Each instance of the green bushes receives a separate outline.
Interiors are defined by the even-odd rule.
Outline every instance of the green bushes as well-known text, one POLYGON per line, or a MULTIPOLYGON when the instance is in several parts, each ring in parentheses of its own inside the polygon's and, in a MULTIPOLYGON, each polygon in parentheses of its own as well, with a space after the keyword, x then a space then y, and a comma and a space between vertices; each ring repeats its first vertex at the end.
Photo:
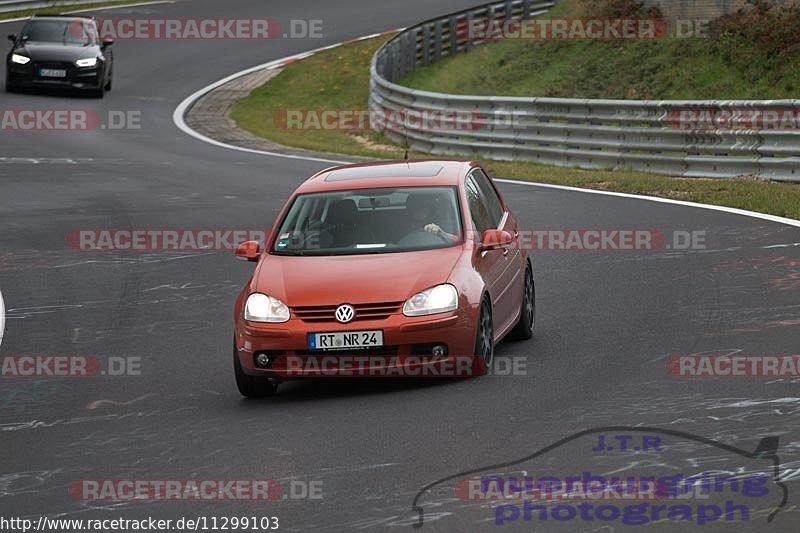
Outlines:
POLYGON ((800 6, 786 7, 779 7, 773 2, 758 0, 754 6, 720 18, 709 24, 709 37, 716 42, 716 49, 726 61, 744 73, 750 81, 766 75, 774 79, 776 83, 783 83, 786 91, 797 90, 800 80, 797 76, 798 72, 798 52, 800 52, 800 6))
POLYGON ((650 6, 652 7, 645 6, 643 2, 634 0, 579 0, 578 5, 578 12, 581 16, 602 18, 617 19, 650 18, 659 19, 663 17, 661 11, 658 7, 650 6))

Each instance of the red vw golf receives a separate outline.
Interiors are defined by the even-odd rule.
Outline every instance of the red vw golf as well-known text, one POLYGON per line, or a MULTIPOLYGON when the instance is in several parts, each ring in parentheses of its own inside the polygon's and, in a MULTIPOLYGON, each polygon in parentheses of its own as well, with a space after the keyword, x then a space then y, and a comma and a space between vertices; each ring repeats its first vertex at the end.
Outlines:
POLYGON ((235 330, 233 354, 236 383, 244 396, 264 396, 273 394, 281 380, 329 376, 463 376, 484 374, 493 361, 495 344, 509 334, 526 340, 532 336, 535 317, 535 296, 532 266, 526 251, 517 245, 518 223, 484 170, 475 161, 404 161, 340 166, 321 171, 304 182, 286 202, 264 244, 253 241, 242 243, 235 252, 239 258, 257 262, 252 276, 236 300, 234 311, 235 330))

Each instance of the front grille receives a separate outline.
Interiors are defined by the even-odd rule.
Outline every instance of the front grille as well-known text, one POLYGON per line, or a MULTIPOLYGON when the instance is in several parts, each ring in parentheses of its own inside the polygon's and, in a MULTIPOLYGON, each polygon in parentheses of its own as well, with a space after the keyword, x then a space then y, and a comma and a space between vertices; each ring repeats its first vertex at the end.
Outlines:
MULTIPOLYGON (((367 320, 381 320, 399 312, 403 304, 402 300, 401 302, 382 302, 374 303, 352 304, 355 310, 355 315, 352 322, 367 320)), ((335 311, 341 304, 336 305, 314 306, 306 306, 292 307, 291 312, 297 317, 306 322, 318 323, 323 322, 336 322, 335 311)))
POLYGON ((73 76, 75 69, 72 63, 68 62, 37 62, 33 64, 34 70, 34 76, 40 80, 61 82, 69 80, 73 76), (39 74, 41 69, 66 70, 66 77, 61 78, 59 77, 41 77, 39 74))
POLYGON ((35 65, 37 68, 60 69, 69 69, 72 67, 72 63, 68 62, 36 62, 35 65))

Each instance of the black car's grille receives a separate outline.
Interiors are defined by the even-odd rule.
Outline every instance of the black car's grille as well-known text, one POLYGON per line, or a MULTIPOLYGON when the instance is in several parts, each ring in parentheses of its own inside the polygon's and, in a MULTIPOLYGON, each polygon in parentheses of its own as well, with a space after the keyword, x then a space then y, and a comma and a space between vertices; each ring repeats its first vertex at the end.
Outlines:
POLYGON ((44 61, 42 62, 37 62, 33 64, 33 75, 35 79, 45 81, 66 81, 73 77, 75 69, 71 63, 64 61, 44 61), (51 70, 66 70, 66 76, 41 76, 40 73, 43 68, 51 70))
MULTIPOLYGON (((363 320, 380 320, 388 318, 391 315, 399 312, 404 302, 382 302, 374 303, 352 304, 355 310, 355 315, 352 322, 363 320)), ((334 305, 312 306, 300 306, 291 308, 291 312, 297 317, 306 322, 336 322, 335 311, 340 304, 334 305)))
POLYGON ((68 70, 72 67, 72 63, 68 62, 38 62, 33 64, 37 68, 56 69, 61 69, 68 70))

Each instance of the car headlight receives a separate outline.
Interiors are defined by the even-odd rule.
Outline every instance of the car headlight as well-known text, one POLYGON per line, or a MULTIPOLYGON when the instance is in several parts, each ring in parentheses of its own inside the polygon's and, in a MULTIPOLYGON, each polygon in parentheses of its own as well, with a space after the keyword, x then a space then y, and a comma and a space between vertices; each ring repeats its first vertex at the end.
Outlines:
POLYGON ((455 287, 450 284, 441 284, 418 293, 413 296, 406 301, 403 307, 403 314, 407 316, 420 316, 446 312, 455 310, 458 306, 458 295, 455 287))
POLYGON ((289 321, 290 313, 288 307, 280 300, 264 294, 258 293, 253 293, 247 299, 244 312, 244 316, 245 320, 256 322, 262 322, 279 323, 289 321))
POLYGON ((13 63, 21 64, 22 65, 26 64, 30 62, 31 58, 18 54, 12 54, 11 58, 13 63))
POLYGON ((93 58, 80 59, 75 62, 78 67, 92 67, 96 66, 97 62, 97 58, 95 57, 91 57, 93 58))

